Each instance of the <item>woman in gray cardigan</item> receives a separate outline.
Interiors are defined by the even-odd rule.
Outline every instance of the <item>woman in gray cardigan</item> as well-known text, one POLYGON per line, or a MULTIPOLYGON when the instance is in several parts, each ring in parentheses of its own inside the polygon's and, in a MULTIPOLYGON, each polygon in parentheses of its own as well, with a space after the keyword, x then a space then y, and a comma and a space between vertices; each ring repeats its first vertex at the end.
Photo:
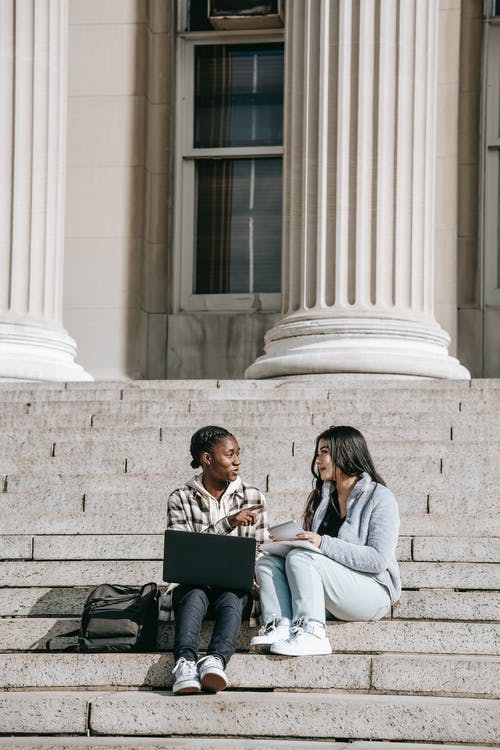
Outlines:
POLYGON ((281 553, 264 555, 257 561, 256 576, 258 582, 264 626, 263 631, 251 641, 251 648, 289 656, 324 654, 332 653, 325 627, 325 610, 337 619, 349 621, 381 619, 399 598, 401 588, 399 571, 395 556, 399 526, 399 512, 395 498, 376 471, 364 438, 356 428, 346 426, 332 427, 318 435, 311 469, 315 480, 315 488, 309 497, 304 515, 304 530, 295 537, 302 544, 283 553, 283 544, 276 548, 281 553))

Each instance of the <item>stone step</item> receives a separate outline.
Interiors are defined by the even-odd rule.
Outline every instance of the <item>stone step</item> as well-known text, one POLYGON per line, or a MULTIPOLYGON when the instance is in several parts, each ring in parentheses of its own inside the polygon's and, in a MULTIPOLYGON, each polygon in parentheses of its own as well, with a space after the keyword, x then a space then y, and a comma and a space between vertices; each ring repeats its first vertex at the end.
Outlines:
POLYGON ((47 400, 36 397, 28 401, 20 400, 7 400, 2 403, 2 424, 8 424, 14 419, 29 416, 35 421, 43 416, 73 414, 103 417, 117 415, 124 417, 173 419, 181 414, 190 419, 197 415, 225 414, 232 419, 247 413, 264 417, 297 413, 303 415, 317 414, 326 417, 333 415, 357 415, 375 410, 382 420, 391 420, 405 414, 412 414, 424 420, 432 420, 432 415, 465 416, 490 413, 491 407, 498 404, 500 394, 496 393, 487 396, 468 394, 464 397, 457 395, 446 397, 439 394, 411 392, 405 394, 384 390, 361 394, 350 391, 327 398, 323 396, 297 395, 247 398, 244 394, 213 399, 202 394, 174 392, 156 400, 150 400, 140 397, 134 400, 97 399, 81 400, 47 400))
MULTIPOLYGON (((35 537, 12 535, 1 535, 0 540, 0 560, 101 560, 105 559, 148 560, 154 559, 163 560, 163 535, 80 535, 76 537, 67 535, 39 536, 35 537)), ((398 560, 411 560, 411 538, 401 538, 398 549, 398 560)))
MULTIPOLYGON (((412 543, 411 559, 416 561, 467 562, 487 562, 496 563, 500 562, 500 538, 464 539, 460 538, 440 537, 424 537, 414 536, 412 543)), ((405 548, 401 547, 401 553, 405 553, 405 548)))
POLYGON ((419 695, 461 695, 471 697, 483 697, 500 698, 500 659, 480 657, 473 658, 469 657, 446 656, 408 655, 404 654, 392 655, 372 656, 372 667, 371 682, 373 692, 419 695))
POLYGON ((377 389, 366 391, 355 390, 312 392, 303 389, 282 393, 261 391, 234 393, 218 391, 198 391, 191 388, 154 393, 130 390, 116 391, 109 390, 102 395, 82 392, 74 395, 69 392, 61 394, 43 393, 5 394, 0 390, 0 402, 2 406, 2 418, 30 415, 34 417, 49 413, 62 414, 72 411, 82 413, 108 414, 114 411, 124 414, 147 414, 151 415, 181 413, 185 414, 223 412, 241 414, 244 409, 266 415, 281 411, 288 402, 301 414, 316 412, 327 414, 356 414, 374 409, 382 415, 412 413, 422 415, 436 413, 452 415, 470 415, 488 412, 488 406, 498 404, 500 396, 499 392, 470 391, 444 392, 434 391, 377 389))
MULTIPOLYGON (((500 729, 495 722, 498 715, 498 707, 494 701, 484 700, 389 696, 328 695, 320 694, 276 693, 265 695, 257 693, 246 693, 242 696, 231 692, 217 695, 210 703, 195 695, 190 716, 196 715, 197 733, 209 733, 243 735, 310 737, 312 716, 315 738, 339 737, 476 742, 496 742, 500 736, 500 729)), ((103 734, 114 734, 119 727, 122 734, 134 733, 153 734, 174 733, 186 725, 186 712, 175 698, 151 693, 126 693, 123 701, 117 692, 97 697, 92 703, 90 723, 93 730, 103 734), (137 710, 142 710, 138 721, 134 721, 137 710)))
MULTIPOLYGON (((0 514, 4 518, 21 514, 39 517, 50 509, 53 514, 79 513, 98 514, 108 513, 120 515, 136 515, 139 501, 141 511, 146 517, 154 516, 164 518, 168 493, 163 485, 162 491, 141 490, 139 496, 136 491, 108 492, 102 491, 102 481, 100 487, 83 493, 79 487, 69 491, 61 490, 50 492, 0 492, 0 514)), ((268 514, 271 520, 282 520, 290 515, 298 519, 302 516, 308 489, 289 491, 284 498, 284 492, 270 490, 265 493, 268 514)), ((427 514, 429 500, 424 493, 419 496, 398 495, 398 505, 401 514, 427 514)), ((491 513, 498 513, 498 503, 492 499, 491 513)), ((482 516, 489 510, 485 508, 482 516)), ((435 503, 436 509, 441 506, 435 503)))
MULTIPOLYGON (((492 591, 452 591, 443 589, 435 590, 423 590, 417 591, 403 591, 399 603, 392 608, 392 618, 396 620, 447 620, 470 621, 500 621, 500 592, 492 591)), ((80 616, 84 602, 93 587, 87 586, 75 587, 57 587, 53 588, 41 587, 20 588, 10 587, 0 589, 0 617, 29 616, 47 617, 80 616)))
MULTIPOLYGON (((500 656, 500 624, 489 622, 457 622, 393 620, 387 619, 376 622, 328 622, 328 633, 335 653, 365 653, 456 654, 500 656)), ((79 618, 47 618, 39 617, 18 618, 0 617, 0 651, 43 651, 47 640, 79 627, 79 618)), ((158 644, 160 651, 171 650, 173 642, 173 622, 160 622, 158 644)), ((249 638, 258 631, 244 622, 238 640, 238 650, 248 650, 249 638)), ((206 623, 202 627, 201 648, 207 648, 213 624, 206 623)), ((64 646, 66 642, 61 638, 60 646, 64 646)))
POLYGON ((489 589, 500 590, 500 566, 496 564, 445 563, 403 562, 400 566, 402 580, 406 589, 431 588, 451 588, 461 590, 473 589, 478 590, 485 590, 489 589))
POLYGON ((498 722, 498 702, 490 699, 454 698, 418 696, 356 695, 301 692, 225 692, 212 696, 192 696, 188 699, 180 699, 168 692, 128 691, 109 692, 89 691, 31 691, 27 692, 4 692, 0 697, 0 732, 5 734, 18 732, 20 715, 25 733, 44 734, 83 734, 87 732, 106 736, 121 735, 144 736, 185 735, 188 726, 192 740, 196 735, 221 737, 310 738, 313 730, 315 739, 349 738, 358 739, 402 740, 421 742, 494 744, 500 740, 500 728, 498 722))
MULTIPOLYGON (((10 473, 2 470, 0 474, 0 486, 4 492, 41 493, 53 493, 72 491, 89 492, 103 489, 103 480, 110 493, 130 491, 136 488, 147 491, 157 490, 167 495, 174 489, 182 485, 193 472, 180 465, 173 468, 165 467, 165 473, 155 473, 151 470, 147 473, 135 474, 125 471, 125 462, 120 473, 78 473, 47 467, 45 471, 36 470, 10 473)), ((500 464, 491 469, 487 457, 476 462, 478 473, 461 475, 463 461, 459 461, 454 465, 447 461, 441 474, 439 459, 430 464, 428 460, 419 458, 399 462, 388 456, 387 463, 381 463, 379 468, 386 482, 396 497, 409 495, 414 496, 418 490, 424 497, 436 495, 441 498, 448 493, 452 497, 466 497, 468 493, 479 494, 478 477, 481 476, 481 488, 486 498, 498 491, 500 464)), ((304 465, 291 475, 281 470, 279 465, 270 470, 263 467, 263 462, 256 461, 254 474, 246 467, 242 476, 246 483, 260 488, 265 494, 270 491, 274 493, 302 492, 305 499, 311 487, 311 475, 304 465)))
MULTIPOLYGON (((108 447, 114 454, 122 458, 145 454, 151 449, 160 454, 175 451, 180 460, 187 462, 189 444, 193 429, 149 427, 129 429, 124 437, 117 428, 88 428, 82 429, 5 429, 0 432, 0 448, 2 463, 15 458, 21 461, 43 461, 66 457, 75 460, 75 453, 81 458, 88 453, 90 459, 101 457, 108 447)), ((463 457, 481 453, 486 444, 490 450, 490 455, 500 448, 500 418, 498 425, 481 421, 473 427, 468 423, 441 424, 438 430, 430 432, 417 429, 411 435, 404 418, 399 425, 382 429, 372 427, 362 428, 373 456, 384 457, 388 447, 402 451, 409 455, 421 455, 432 459, 454 454, 463 457)), ((280 443, 280 459, 291 457, 310 465, 317 429, 312 429, 309 436, 298 428, 288 429, 286 437, 275 435, 271 426, 263 437, 261 428, 256 427, 252 429, 246 428, 238 437, 241 445, 243 465, 253 456, 265 455, 268 460, 270 454, 268 448, 277 439, 280 443)))
POLYGON ((0 390, 12 391, 31 389, 38 391, 48 391, 65 390, 72 392, 118 387, 142 391, 154 390, 160 391, 181 389, 187 387, 196 388, 201 391, 230 389, 237 394, 243 387, 260 391, 281 391, 285 389, 304 388, 310 391, 318 388, 324 392, 325 388, 368 390, 384 388, 395 390, 417 390, 466 391, 497 390, 494 380, 477 378, 470 380, 446 380, 417 377, 401 377, 390 375, 369 374, 371 375, 339 373, 316 375, 298 375, 263 380, 231 379, 202 379, 193 381, 189 379, 155 380, 111 380, 92 382, 74 381, 65 383, 51 382, 1 381, 0 390))
MULTIPOLYGON (((193 737, 98 737, 94 736, 84 737, 73 736, 61 737, 32 737, 13 736, 6 738, 0 737, 0 747, 12 750, 107 750, 111 748, 123 750, 194 750, 193 737)), ((196 736, 196 750, 313 750, 352 750, 388 750, 386 742, 366 741, 314 741, 313 747, 310 739, 304 740, 267 739, 243 738, 211 738, 196 736)), ((389 750, 458 750, 456 745, 412 743, 406 742, 400 743, 392 742, 389 750)), ((460 750, 489 750, 492 746, 460 744, 460 750)))
MULTIPOLYGON (((405 654, 366 655, 358 654, 334 654, 315 660, 305 657, 293 659, 267 655, 235 654, 228 665, 227 672, 231 689, 349 690, 376 693, 430 694, 469 697, 500 697, 500 657, 445 656, 405 654)), ((114 654, 42 653, 0 653, 0 685, 2 689, 53 688, 137 687, 159 689, 170 689, 172 685, 173 654, 160 653, 114 654)))
MULTIPOLYGON (((57 442, 41 439, 35 444, 11 442, 8 446, 3 448, 0 465, 4 474, 32 470, 35 461, 39 472, 69 472, 75 473, 118 472, 127 471, 134 474, 147 472, 162 473, 172 466, 172 455, 176 455, 177 474, 184 466, 184 472, 189 472, 189 437, 182 441, 166 439, 160 442, 159 433, 154 440, 120 439, 115 438, 104 441, 88 440, 82 443, 72 440, 57 442)), ((431 475, 446 473, 450 465, 455 469, 466 461, 489 465, 489 471, 496 474, 495 461, 500 449, 500 441, 485 447, 484 443, 428 440, 397 442, 396 437, 389 440, 370 441, 370 451, 376 464, 396 475, 398 467, 407 474, 413 463, 418 463, 418 471, 422 474, 422 465, 426 464, 431 475)), ((289 435, 289 440, 281 440, 279 455, 271 451, 272 436, 252 442, 247 440, 241 455, 241 471, 245 474, 263 473, 262 468, 279 476, 290 472, 299 477, 309 478, 314 442, 300 444, 289 435)))
POLYGON ((1 440, 6 447, 11 443, 31 440, 35 444, 41 438, 44 442, 62 440, 82 439, 103 440, 108 435, 115 439, 122 434, 150 434, 155 440, 162 429, 162 438, 181 446, 189 446, 190 436, 204 424, 215 422, 233 432, 246 452, 257 439, 263 424, 267 423, 265 436, 260 432, 260 439, 271 443, 288 437, 309 456, 316 436, 335 420, 335 424, 350 424, 361 430, 370 446, 378 440, 398 442, 431 440, 457 444, 469 441, 475 443, 483 441, 498 444, 498 432, 500 420, 496 413, 497 405, 489 405, 493 412, 469 417, 465 415, 449 416, 437 414, 435 410, 428 416, 411 412, 379 417, 373 410, 366 413, 353 412, 343 413, 271 414, 268 419, 259 414, 254 415, 250 412, 239 415, 218 411, 210 414, 178 415, 173 418, 166 418, 160 415, 140 417, 127 415, 111 414, 106 418, 90 413, 83 415, 72 412, 59 416, 51 414, 35 418, 30 416, 17 417, 9 421, 0 417, 0 431, 5 437, 1 440))
MULTIPOLYGON (((50 508, 52 513, 62 513, 84 511, 91 513, 102 513, 106 511, 119 514, 136 513, 139 496, 141 509, 145 515, 163 513, 169 492, 162 481, 160 487, 158 478, 152 478, 151 485, 147 485, 147 478, 124 475, 121 491, 104 490, 101 483, 82 476, 80 484, 68 489, 55 488, 48 491, 14 492, 0 492, 0 512, 3 518, 26 510, 38 517, 50 508), (82 485, 86 491, 82 491, 82 485)), ((427 494, 413 487, 407 487, 404 492, 398 492, 397 499, 401 513, 427 513, 429 509, 432 515, 456 514, 457 505, 461 508, 462 513, 473 517, 480 506, 482 515, 489 514, 496 515, 500 512, 497 495, 483 496, 480 490, 465 494, 460 493, 454 494, 443 489, 440 493, 427 494)), ((276 517, 283 507, 295 508, 293 515, 300 518, 308 490, 303 489, 288 490, 284 499, 284 491, 269 489, 265 492, 269 512, 276 517)), ((3 486, 10 486, 8 476, 3 486)))
POLYGON ((70 438, 73 431, 78 435, 97 438, 107 432, 116 431, 115 437, 119 436, 120 431, 154 431, 162 428, 165 441, 169 435, 183 443, 201 426, 213 422, 233 432, 244 448, 248 445, 248 441, 258 434, 259 427, 266 421, 271 435, 278 439, 290 429, 308 443, 331 424, 350 424, 362 431, 369 443, 381 439, 403 441, 433 440, 463 442, 468 438, 474 442, 490 436, 492 441, 498 442, 498 427, 500 423, 497 404, 490 404, 483 414, 440 413, 437 407, 427 413, 414 410, 402 412, 389 412, 378 405, 378 410, 369 407, 365 410, 353 409, 326 411, 311 409, 307 411, 271 411, 265 415, 251 411, 234 413, 230 408, 213 410, 209 412, 187 411, 166 415, 158 410, 152 414, 130 414, 116 408, 106 415, 89 410, 84 413, 68 409, 67 413, 51 412, 39 415, 0 416, 0 431, 6 435, 6 445, 18 435, 36 441, 37 436, 45 438, 54 435, 60 439, 70 438))
MULTIPOLYGON (((162 583, 162 571, 160 562, 153 560, 125 561, 91 561, 8 561, 0 562, 0 586, 54 586, 97 585, 103 581, 118 582, 129 585, 139 585, 149 580, 162 583)), ((443 588, 465 590, 500 590, 500 565, 488 563, 443 563, 401 562, 400 566, 403 583, 406 589, 430 588, 443 588)))
MULTIPOLYGON (((164 551, 164 534, 140 534, 108 534, 52 535, 48 534, 39 536, 25 535, 0 535, 0 560, 120 560, 162 560, 164 551)), ((461 538, 406 536, 399 536, 397 555, 398 561, 459 562, 500 562, 500 537, 461 538)))
POLYGON ((242 448, 248 449, 250 438, 260 432, 262 437, 270 442, 281 440, 290 433, 297 442, 305 445, 309 456, 316 436, 333 423, 354 425, 364 434, 369 444, 378 438, 397 441, 429 439, 445 442, 481 441, 487 437, 498 442, 498 422, 489 412, 484 415, 478 415, 478 421, 471 424, 471 420, 464 416, 442 416, 433 411, 426 420, 413 412, 399 413, 392 418, 380 417, 373 411, 360 414, 356 412, 300 413, 271 413, 265 416, 250 412, 239 414, 217 410, 210 413, 180 414, 169 417, 158 414, 140 416, 115 413, 105 416, 89 412, 85 414, 70 411, 61 415, 50 413, 36 417, 25 415, 7 419, 0 415, 0 431, 8 436, 40 433, 44 438, 54 433, 71 438, 71 432, 79 433, 90 432, 90 437, 108 432, 114 434, 162 430, 163 436, 179 434, 179 446, 189 446, 189 437, 202 426, 214 422, 232 432, 241 443, 242 448), (262 435, 262 424, 266 424, 266 434, 262 435))
POLYGON ((435 590, 427 590, 423 589, 419 591, 403 591, 399 602, 393 606, 392 619, 429 620, 435 620, 500 621, 500 592, 462 591, 451 591, 443 589, 435 590))
POLYGON ((283 399, 342 400, 349 397, 360 400, 376 393, 387 393, 402 400, 420 395, 423 399, 438 398, 443 401, 454 398, 470 399, 475 398, 495 397, 498 391, 486 380, 462 384, 449 381, 415 381, 398 384, 390 380, 359 384, 348 378, 343 383, 319 377, 317 381, 298 381, 287 378, 264 381, 231 380, 221 381, 210 380, 160 381, 94 382, 85 388, 59 387, 55 384, 8 384, 4 382, 0 385, 0 402, 40 400, 55 401, 76 400, 99 401, 111 398, 126 401, 162 401, 184 396, 202 399, 247 399, 270 400, 283 399))
POLYGON ((401 397, 391 391, 381 391, 361 395, 352 392, 338 397, 326 398, 322 395, 317 398, 291 395, 268 398, 247 398, 243 395, 215 399, 205 398, 203 393, 185 394, 181 392, 174 392, 156 400, 139 399, 133 400, 92 399, 86 400, 46 400, 35 397, 32 401, 15 401, 7 400, 2 403, 2 419, 7 420, 12 417, 29 415, 35 417, 51 414, 86 413, 103 416, 118 414, 125 416, 164 416, 223 413, 234 416, 249 413, 263 417, 285 412, 307 415, 313 413, 331 414, 333 409, 337 413, 368 412, 376 396, 378 408, 389 416, 404 413, 431 415, 433 410, 445 414, 460 414, 469 405, 484 410, 489 402, 496 402, 497 395, 487 398, 469 395, 463 399, 456 396, 442 398, 438 393, 433 397, 427 393, 418 399, 412 392, 401 397), (419 408, 415 409, 416 399, 420 400, 419 408))
MULTIPOLYGON (((77 737, 32 737, 12 736, 8 738, 0 738, 0 748, 8 748, 8 750, 108 750, 112 748, 123 750, 194 750, 193 737, 158 737, 152 738, 138 737, 77 737)), ((211 738, 196 736, 196 750, 311 750, 311 741, 277 739, 233 738, 228 739, 213 737, 211 738)), ((314 741, 314 750, 387 750, 386 744, 381 742, 349 741, 351 742, 314 741)), ((457 745, 401 743, 391 743, 391 750, 457 750, 457 745)), ((487 750, 487 746, 475 745, 460 745, 460 750, 487 750)))
MULTIPOLYGON (((166 495, 160 507, 142 510, 138 493, 136 508, 125 517, 119 513, 96 513, 85 510, 63 513, 47 513, 41 515, 19 505, 18 515, 9 515, 2 519, 2 532, 6 535, 43 535, 94 534, 97 528, 101 534, 128 534, 132 529, 135 534, 157 534, 159 529, 166 529, 166 495)), ((467 532, 467 537, 500 537, 500 514, 490 515, 484 513, 468 519, 466 533, 462 519, 451 514, 429 513, 414 514, 404 513, 401 517, 400 536, 443 537, 463 537, 467 532)), ((302 509, 297 514, 297 508, 285 506, 278 502, 269 509, 268 517, 271 522, 278 522, 291 517, 300 518, 302 509)), ((3 507, 0 493, 0 509, 3 507)))
POLYGON ((459 400, 463 402, 496 398, 499 392, 493 381, 484 380, 461 384, 448 381, 413 381, 399 384, 388 379, 384 381, 373 380, 369 383, 356 383, 351 377, 342 382, 319 377, 317 381, 300 381, 289 379, 274 379, 270 381, 157 381, 93 383, 84 388, 55 388, 46 384, 15 385, 2 383, 0 389, 0 400, 5 403, 43 401, 78 401, 97 402, 105 400, 163 402, 180 398, 189 398, 203 400, 228 400, 245 399, 260 400, 295 399, 337 403, 350 399, 354 402, 367 401, 374 396, 390 396, 393 402, 404 403, 419 398, 423 401, 438 400, 443 403, 459 400))
POLYGON ((88 413, 83 415, 70 411, 64 415, 50 414, 34 417, 25 415, 8 420, 2 417, 0 421, 0 430, 6 437, 3 442, 7 445, 14 440, 19 441, 18 435, 37 441, 37 433, 45 440, 53 435, 68 439, 73 431, 78 435, 88 433, 86 437, 96 439, 114 431, 115 439, 122 433, 153 431, 154 440, 161 427, 164 442, 171 436, 171 442, 189 446, 189 440, 192 434, 203 425, 213 422, 231 431, 240 442, 243 449, 247 450, 252 439, 256 440, 260 428, 266 423, 266 433, 260 437, 269 442, 283 439, 289 434, 310 453, 317 435, 332 423, 353 425, 362 432, 370 445, 377 440, 409 441, 430 440, 459 443, 466 441, 479 442, 487 436, 498 443, 498 420, 489 414, 477 416, 481 421, 471 424, 471 419, 460 415, 456 417, 437 414, 434 410, 425 420, 423 415, 410 412, 380 417, 372 411, 360 414, 352 411, 348 413, 276 413, 272 412, 266 416, 249 412, 239 415, 219 410, 210 413, 182 414, 167 417, 157 414, 150 417, 115 413, 105 416, 88 413))

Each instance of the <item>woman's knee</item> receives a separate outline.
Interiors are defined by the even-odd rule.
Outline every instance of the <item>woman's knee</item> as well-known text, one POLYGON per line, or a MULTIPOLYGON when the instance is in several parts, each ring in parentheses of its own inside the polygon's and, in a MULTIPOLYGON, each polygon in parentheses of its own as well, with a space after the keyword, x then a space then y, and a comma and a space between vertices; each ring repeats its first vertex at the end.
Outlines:
POLYGON ((287 554, 285 566, 287 571, 290 570, 294 570, 298 567, 300 567, 314 563, 314 558, 318 553, 299 548, 294 548, 287 554))
POLYGON ((267 575, 273 575, 278 572, 282 572, 284 569, 284 560, 276 555, 268 554, 261 557, 256 561, 255 572, 255 576, 259 582, 267 575))

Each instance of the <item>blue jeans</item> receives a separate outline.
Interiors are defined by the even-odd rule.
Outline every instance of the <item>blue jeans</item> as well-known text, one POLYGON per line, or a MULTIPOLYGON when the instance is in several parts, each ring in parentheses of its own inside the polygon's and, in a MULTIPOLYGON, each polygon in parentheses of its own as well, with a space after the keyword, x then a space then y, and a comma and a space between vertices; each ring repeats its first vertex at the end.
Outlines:
POLYGON ((236 649, 236 641, 244 615, 248 618, 252 604, 252 598, 248 593, 228 591, 206 587, 179 585, 173 591, 173 607, 175 618, 175 632, 173 649, 175 661, 182 657, 196 662, 198 655, 198 648, 202 621, 207 617, 213 618, 215 622, 211 639, 207 649, 207 654, 213 654, 221 657, 226 666, 236 649))
POLYGON ((256 578, 260 587, 259 591, 263 621, 266 625, 275 617, 286 617, 292 622, 301 619, 318 621, 325 623, 326 610, 339 620, 352 621, 376 620, 382 618, 390 608, 390 599, 388 591, 368 574, 356 571, 342 565, 322 554, 298 548, 289 552, 285 558, 271 554, 262 555, 256 562, 256 578))

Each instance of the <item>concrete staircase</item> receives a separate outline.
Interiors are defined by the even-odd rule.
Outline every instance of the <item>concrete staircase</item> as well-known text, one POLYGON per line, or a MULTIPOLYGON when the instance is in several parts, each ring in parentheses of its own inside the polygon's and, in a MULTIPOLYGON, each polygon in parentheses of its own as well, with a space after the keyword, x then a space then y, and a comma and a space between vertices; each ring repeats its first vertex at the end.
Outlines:
POLYGON ((49 385, 3 383, 0 394, 0 748, 132 749, 201 748, 317 748, 355 746, 356 750, 429 746, 500 746, 500 460, 500 381, 446 382, 324 376, 260 382, 187 381, 49 385), (404 592, 389 618, 376 623, 330 623, 329 630, 334 653, 327 657, 293 659, 248 654, 249 626, 242 628, 238 652, 229 665, 230 690, 216 696, 171 696, 172 625, 162 622, 156 654, 48 654, 43 648, 48 638, 76 627, 84 598, 92 586, 103 582, 137 584, 161 579, 162 536, 167 495, 189 475, 189 438, 195 429, 210 422, 233 430, 242 447, 242 477, 266 492, 271 522, 299 516, 311 482, 309 468, 315 435, 330 424, 354 424, 365 434, 377 465, 400 503, 402 521, 399 554, 404 592))

